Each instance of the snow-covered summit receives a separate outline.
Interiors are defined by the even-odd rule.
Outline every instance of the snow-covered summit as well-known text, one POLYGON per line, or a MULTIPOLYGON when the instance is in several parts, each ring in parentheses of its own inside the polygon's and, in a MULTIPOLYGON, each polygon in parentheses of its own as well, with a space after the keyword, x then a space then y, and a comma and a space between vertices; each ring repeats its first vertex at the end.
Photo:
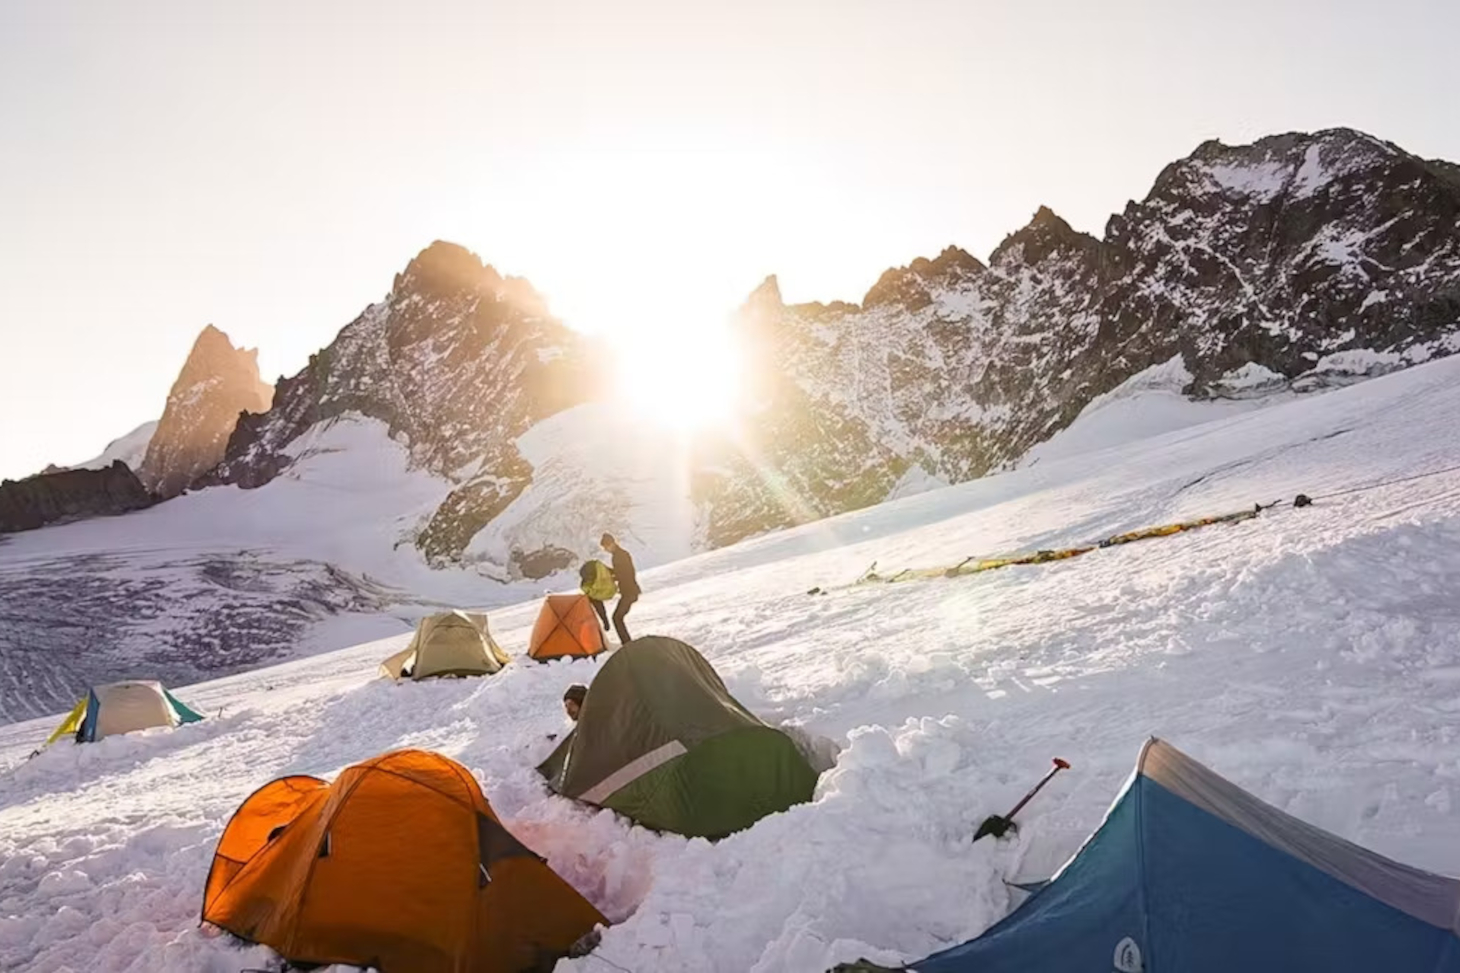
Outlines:
POLYGON ((272 409, 242 418, 230 440, 225 461, 205 482, 256 487, 268 482, 291 464, 290 445, 317 424, 351 413, 380 420, 409 453, 412 464, 447 480, 455 488, 412 540, 427 557, 438 563, 457 560, 473 537, 518 496, 531 479, 531 469, 514 446, 515 439, 540 420, 588 399, 599 386, 586 357, 584 340, 550 315, 541 297, 523 280, 503 276, 464 248, 439 241, 422 251, 395 279, 391 292, 352 322, 297 375, 280 381, 272 409))

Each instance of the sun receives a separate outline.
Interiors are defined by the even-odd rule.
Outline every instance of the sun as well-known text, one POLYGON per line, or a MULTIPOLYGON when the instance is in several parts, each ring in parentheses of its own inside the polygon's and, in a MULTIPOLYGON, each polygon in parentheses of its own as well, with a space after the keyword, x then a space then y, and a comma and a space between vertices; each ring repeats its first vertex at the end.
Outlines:
POLYGON ((544 296, 556 319, 599 342, 596 358, 618 402, 632 405, 645 431, 656 427, 696 433, 727 425, 738 409, 742 366, 732 317, 776 261, 765 248, 777 239, 776 219, 785 212, 803 212, 809 186, 826 184, 824 169, 808 170, 791 149, 676 127, 674 131, 587 132, 540 159, 517 180, 518 201, 509 213, 482 209, 462 218, 477 225, 476 238, 510 240, 515 264, 544 296))
POLYGON ((734 414, 739 392, 739 355, 727 326, 685 324, 674 327, 643 327, 612 332, 616 364, 616 384, 619 397, 647 422, 690 434, 726 426, 734 414))

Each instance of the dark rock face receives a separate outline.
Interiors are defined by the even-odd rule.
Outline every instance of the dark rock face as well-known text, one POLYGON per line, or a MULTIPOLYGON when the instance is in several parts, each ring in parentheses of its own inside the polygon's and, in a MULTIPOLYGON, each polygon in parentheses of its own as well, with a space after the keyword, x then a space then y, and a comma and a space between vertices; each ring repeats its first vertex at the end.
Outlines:
POLYGON ((747 385, 741 440, 706 447, 695 492, 708 509, 709 539, 715 545, 882 501, 915 468, 948 482, 968 480, 1007 464, 1070 423, 1091 400, 1146 369, 1179 356, 1192 378, 1187 395, 1223 396, 1263 375, 1269 386, 1309 389, 1358 379, 1460 350, 1460 167, 1425 161, 1357 131, 1276 136, 1242 148, 1210 142, 1161 173, 1148 196, 1109 221, 1103 241, 1076 231, 1045 207, 996 249, 987 266, 957 249, 885 273, 860 304, 784 306, 773 277, 749 298, 739 318, 755 375, 747 385))
POLYGON ((134 473, 119 459, 108 467, 98 470, 69 470, 35 475, 19 481, 0 481, 0 533, 21 531, 87 517, 118 514, 151 506, 159 499, 147 491, 134 473))
POLYGON ((396 278, 390 294, 350 324, 296 376, 279 379, 270 411, 239 417, 221 465, 198 484, 235 483, 248 489, 266 484, 292 462, 287 447, 314 424, 352 412, 380 420, 410 452, 412 463, 455 482, 456 487, 416 536, 416 545, 433 564, 457 560, 473 535, 510 504, 530 482, 532 471, 513 441, 540 419, 587 400, 599 389, 581 338, 549 314, 542 299, 525 280, 503 277, 462 247, 438 241, 423 251, 396 278))
POLYGON ((256 350, 235 349, 225 334, 209 324, 200 334, 168 396, 167 403, 137 473, 144 485, 165 499, 178 495, 197 477, 214 468, 223 458, 226 446, 243 411, 259 412, 268 409, 274 391, 259 379, 256 350))
POLYGON ((515 573, 526 579, 539 580, 572 567, 578 560, 578 556, 565 548, 551 545, 532 551, 512 550, 511 561, 515 573))

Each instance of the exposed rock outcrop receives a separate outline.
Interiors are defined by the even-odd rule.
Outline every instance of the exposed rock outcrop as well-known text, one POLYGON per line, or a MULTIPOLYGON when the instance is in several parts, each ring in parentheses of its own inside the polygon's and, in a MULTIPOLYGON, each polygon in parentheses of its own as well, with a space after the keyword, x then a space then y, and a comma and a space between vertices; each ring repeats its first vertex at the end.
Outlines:
POLYGON ((257 350, 236 349, 225 334, 209 324, 200 334, 168 396, 164 411, 148 443, 137 476, 148 489, 166 499, 178 495, 195 479, 215 467, 224 457, 227 444, 243 411, 260 412, 269 408, 274 390, 260 379, 257 363, 257 350))
POLYGON ((151 506, 159 499, 147 491, 134 473, 118 459, 112 465, 99 470, 80 469, 38 474, 18 481, 6 480, 0 483, 0 533, 21 531, 87 517, 118 514, 151 506))

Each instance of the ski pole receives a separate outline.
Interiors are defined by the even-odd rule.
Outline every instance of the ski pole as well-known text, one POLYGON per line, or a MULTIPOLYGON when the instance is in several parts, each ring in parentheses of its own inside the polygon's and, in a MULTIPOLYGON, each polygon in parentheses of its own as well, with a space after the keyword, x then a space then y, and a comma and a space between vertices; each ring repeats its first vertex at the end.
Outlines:
POLYGON ((1070 769, 1070 763, 1060 758, 1053 758, 1053 767, 1013 808, 1006 816, 992 815, 983 821, 977 830, 973 840, 976 841, 990 833, 996 837, 1002 837, 1010 830, 1018 830, 1013 818, 1060 770, 1070 769))

